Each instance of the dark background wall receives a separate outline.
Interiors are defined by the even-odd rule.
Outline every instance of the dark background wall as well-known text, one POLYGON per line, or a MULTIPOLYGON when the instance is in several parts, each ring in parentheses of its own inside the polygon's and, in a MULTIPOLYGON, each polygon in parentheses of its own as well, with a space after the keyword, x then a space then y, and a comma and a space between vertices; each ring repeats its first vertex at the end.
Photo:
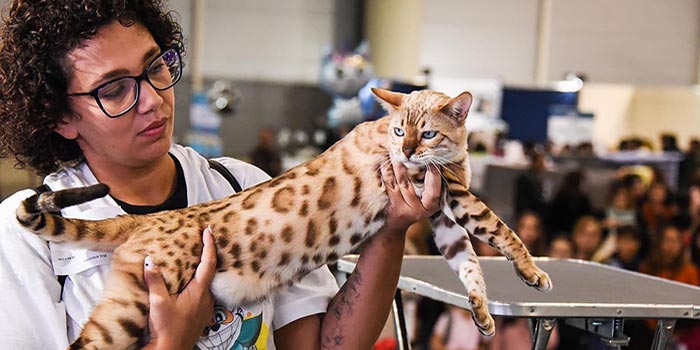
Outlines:
MULTIPOLYGON (((314 85, 299 83, 236 81, 232 81, 233 87, 239 91, 241 96, 241 101, 234 115, 225 117, 221 129, 221 134, 224 144, 224 154, 229 156, 244 157, 257 141, 257 131, 263 127, 272 127, 276 130, 287 128, 311 131, 318 119, 323 117, 331 104, 331 97, 314 85)), ((189 118, 189 108, 191 101, 189 77, 184 77, 176 86, 176 109, 175 140, 179 143, 185 143, 185 136, 190 125, 189 118)), ((204 87, 210 86, 215 79, 205 79, 204 87)))

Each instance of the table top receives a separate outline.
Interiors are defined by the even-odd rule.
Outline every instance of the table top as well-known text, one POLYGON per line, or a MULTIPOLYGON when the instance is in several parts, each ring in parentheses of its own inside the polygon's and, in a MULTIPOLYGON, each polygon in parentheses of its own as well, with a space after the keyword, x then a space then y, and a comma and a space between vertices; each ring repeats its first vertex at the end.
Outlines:
MULTIPOLYGON (((502 257, 480 257, 479 262, 484 273, 490 312, 495 315, 521 317, 542 317, 565 318, 585 317, 620 318, 664 318, 668 319, 691 318, 700 319, 700 287, 692 286, 587 261, 570 259, 534 258, 537 265, 549 274, 555 287, 549 292, 540 292, 524 284, 515 273, 511 263, 502 257)), ((398 288, 469 309, 466 291, 459 279, 441 256, 404 256, 398 288)), ((348 273, 352 271, 358 256, 350 255, 338 261, 338 270, 348 273)))

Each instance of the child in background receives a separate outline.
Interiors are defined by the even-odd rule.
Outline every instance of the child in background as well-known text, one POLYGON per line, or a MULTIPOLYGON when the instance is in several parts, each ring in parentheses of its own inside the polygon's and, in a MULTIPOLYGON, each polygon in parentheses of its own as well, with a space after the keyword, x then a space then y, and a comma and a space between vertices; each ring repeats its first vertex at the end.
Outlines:
POLYGON ((572 241, 565 235, 560 235, 555 237, 549 245, 548 256, 554 258, 573 258, 573 253, 574 247, 572 241))
POLYGON ((607 235, 593 260, 601 262, 607 261, 617 250, 616 246, 617 240, 618 227, 625 225, 637 225, 637 212, 633 205, 629 190, 621 184, 614 184, 611 189, 607 208, 605 210, 605 217, 603 221, 604 230, 607 231, 607 235))
POLYGON ((616 251, 614 255, 607 261, 607 264, 613 266, 623 269, 633 271, 639 271, 641 260, 639 255, 639 251, 642 243, 640 234, 636 226, 626 225, 617 228, 616 251))

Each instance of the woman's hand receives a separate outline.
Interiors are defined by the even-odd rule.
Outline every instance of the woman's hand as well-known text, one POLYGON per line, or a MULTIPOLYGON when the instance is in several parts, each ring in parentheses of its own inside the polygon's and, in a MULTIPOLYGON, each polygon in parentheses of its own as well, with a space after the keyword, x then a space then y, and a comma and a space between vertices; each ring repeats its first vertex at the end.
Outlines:
POLYGON ((217 256, 214 239, 211 233, 211 228, 207 227, 202 235, 204 244, 201 261, 196 270, 194 277, 180 294, 170 295, 160 272, 150 258, 146 256, 144 273, 149 292, 149 301, 150 305, 149 320, 150 341, 144 349, 184 349, 191 350, 205 327, 211 319, 213 314, 214 300, 209 287, 215 274, 217 256))
POLYGON ((414 187, 407 174, 407 169, 402 163, 392 162, 390 166, 381 166, 382 180, 386 187, 389 198, 387 217, 384 229, 389 232, 394 232, 403 235, 411 224, 419 220, 430 217, 440 208, 441 190, 442 183, 439 171, 435 166, 429 165, 426 170, 424 185, 424 190, 421 198, 416 195, 414 187))

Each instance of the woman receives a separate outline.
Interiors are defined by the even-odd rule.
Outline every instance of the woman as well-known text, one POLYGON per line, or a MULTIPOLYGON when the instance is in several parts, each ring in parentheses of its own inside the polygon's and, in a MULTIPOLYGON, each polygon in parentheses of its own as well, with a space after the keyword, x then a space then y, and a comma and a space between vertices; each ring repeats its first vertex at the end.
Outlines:
POLYGON ((515 231, 533 256, 543 256, 546 252, 547 237, 543 230, 543 225, 541 217, 535 211, 525 211, 519 215, 516 224, 516 229, 515 231))
MULTIPOLYGON (((210 170, 207 160, 188 148, 172 144, 174 105, 173 85, 179 80, 183 48, 181 30, 159 0, 17 1, 11 5, 0 35, 3 45, 0 51, 0 144, 3 154, 14 156, 18 163, 46 176, 43 182, 53 190, 101 182, 110 185, 110 196, 62 211, 65 217, 102 218, 125 213, 142 213, 183 207, 229 195, 233 188, 220 174, 210 170)), ((387 225, 366 245, 356 270, 339 292, 327 268, 316 270, 298 283, 255 305, 219 305, 214 308, 209 286, 217 259, 211 235, 205 232, 203 258, 195 277, 180 295, 169 296, 157 269, 144 269, 150 297, 149 323, 150 339, 146 349, 208 349, 242 341, 229 327, 249 316, 263 317, 255 345, 272 349, 368 349, 376 339, 384 323, 397 282, 407 226, 437 211, 440 181, 431 168, 422 201, 409 186, 390 186, 387 225)), ((109 264, 109 254, 85 251, 46 242, 20 229, 14 219, 14 210, 21 201, 35 191, 23 189, 0 204, 0 280, 4 284, 0 290, 0 317, 14 320, 0 325, 0 348, 60 349, 75 338, 99 296, 109 264), (68 275, 62 287, 55 275, 68 275)), ((245 188, 265 180, 269 177, 257 168, 231 158, 221 158, 221 162, 245 188)), ((385 181, 406 178, 405 168, 399 165, 382 170, 385 181)))
MULTIPOLYGON (((683 241, 683 228, 677 225, 667 225, 660 230, 658 237, 653 246, 649 259, 643 262, 640 268, 640 272, 667 279, 678 282, 696 286, 700 285, 700 279, 697 266, 688 259, 687 248, 683 241)), ((678 324, 674 333, 674 338, 686 349, 700 349, 700 323, 695 320, 685 320, 678 324)), ((656 330, 656 320, 646 320, 649 331, 656 330)))
POLYGON ((602 241, 602 225, 599 220, 592 216, 584 216, 578 220, 574 226, 571 239, 574 245, 574 253, 573 258, 585 260, 592 260, 596 253, 602 241))

